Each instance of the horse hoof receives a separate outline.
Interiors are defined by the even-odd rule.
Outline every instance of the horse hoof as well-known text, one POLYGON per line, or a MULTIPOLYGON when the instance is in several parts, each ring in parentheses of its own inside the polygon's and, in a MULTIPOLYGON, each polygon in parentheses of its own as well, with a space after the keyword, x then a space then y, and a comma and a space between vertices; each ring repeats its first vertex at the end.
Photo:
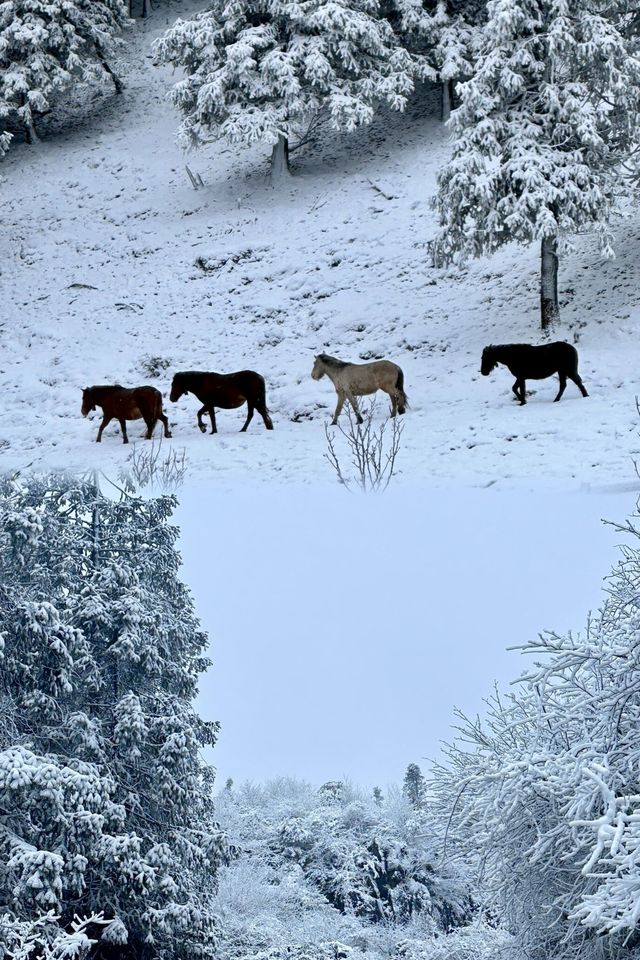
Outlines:
POLYGON ((172 438, 172 433, 170 432, 168 432, 165 434, 165 438, 172 438))
POLYGON ((199 428, 202 433, 206 433, 206 427, 202 425, 198 424, 199 428))

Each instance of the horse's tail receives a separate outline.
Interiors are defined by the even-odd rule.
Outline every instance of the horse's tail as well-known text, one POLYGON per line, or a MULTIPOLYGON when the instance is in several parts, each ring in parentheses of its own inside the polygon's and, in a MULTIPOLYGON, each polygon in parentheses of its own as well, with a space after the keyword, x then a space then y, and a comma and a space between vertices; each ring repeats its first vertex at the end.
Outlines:
POLYGON ((266 382, 262 376, 258 374, 258 388, 256 394, 255 405, 262 417, 266 428, 269 429, 273 429, 273 423, 270 416, 266 401, 266 382))
POLYGON ((398 393, 398 414, 404 414, 409 403, 408 398, 404 390, 404 375, 402 369, 398 367, 398 372, 395 385, 398 393))
POLYGON ((572 349, 572 364, 574 376, 578 374, 579 362, 579 357, 578 352, 575 346, 571 345, 572 349))
POLYGON ((152 416, 155 422, 163 416, 163 401, 161 392, 155 388, 155 392, 153 397, 152 410, 152 416))

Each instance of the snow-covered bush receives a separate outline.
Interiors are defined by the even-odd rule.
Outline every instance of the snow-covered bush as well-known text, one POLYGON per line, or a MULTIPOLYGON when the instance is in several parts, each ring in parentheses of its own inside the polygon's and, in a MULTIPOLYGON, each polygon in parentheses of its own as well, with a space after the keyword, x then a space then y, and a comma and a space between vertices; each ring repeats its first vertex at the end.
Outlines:
POLYGON ((382 804, 339 781, 317 790, 295 781, 277 781, 260 788, 250 786, 220 793, 216 806, 231 843, 245 856, 269 864, 279 876, 286 876, 294 887, 301 878, 339 912, 377 923, 403 923, 422 913, 432 918, 434 928, 446 929, 468 921, 472 910, 468 889, 458 873, 440 867, 434 830, 426 812, 417 810, 400 795, 382 804))
MULTIPOLYGON (((113 72, 108 59, 113 51, 118 33, 128 20, 125 0, 4 0, 0 5, 0 123, 23 127, 28 140, 36 139, 35 124, 38 115, 48 111, 52 95, 76 82, 87 82, 105 70, 111 77, 118 92, 122 89, 119 79, 113 72)), ((5 133, 0 139, 0 154, 8 147, 8 137, 5 133)))
POLYGON ((572 234, 587 228, 597 230, 605 256, 611 253, 608 224, 613 203, 622 190, 629 188, 628 174, 637 163, 637 144, 640 131, 640 50, 630 7, 626 0, 492 0, 487 5, 487 17, 474 36, 473 76, 457 86, 461 102, 450 118, 454 153, 438 178, 441 233, 433 245, 436 260, 489 254, 508 241, 538 242, 542 244, 541 323, 546 326, 558 317, 557 259, 572 234))
POLYGON ((152 942, 154 957, 189 958, 211 955, 216 920, 211 906, 217 866, 225 856, 225 845, 211 809, 212 771, 200 758, 200 749, 216 741, 217 724, 204 721, 193 711, 198 679, 208 662, 203 656, 208 641, 196 621, 189 593, 178 578, 177 530, 168 523, 175 501, 168 497, 148 501, 124 495, 118 501, 105 498, 90 480, 34 477, 0 481, 0 630, 1 643, 0 734, 0 904, 9 906, 19 920, 28 920, 41 911, 55 910, 65 928, 72 917, 102 912, 109 922, 101 938, 135 951, 152 942))
MULTIPOLYGON (((440 768, 434 786, 440 792, 449 854, 474 863, 490 905, 512 931, 523 955, 569 960, 638 957, 640 914, 640 737, 640 549, 627 546, 609 581, 609 598, 581 636, 546 634, 523 649, 539 658, 516 694, 506 699, 494 695, 486 724, 464 723, 462 738, 449 749, 449 764, 440 768)), ((626 529, 638 539, 640 532, 632 521, 626 529)))
POLYGON ((325 115, 333 128, 350 130, 371 121, 380 102, 402 111, 418 77, 434 75, 423 56, 408 51, 380 11, 377 0, 217 0, 190 20, 178 20, 155 46, 157 60, 183 69, 185 76, 171 90, 171 98, 184 117, 180 130, 181 140, 193 146, 222 136, 233 144, 265 143, 273 146, 272 174, 288 170, 288 147, 290 138, 301 135, 319 115, 325 115))

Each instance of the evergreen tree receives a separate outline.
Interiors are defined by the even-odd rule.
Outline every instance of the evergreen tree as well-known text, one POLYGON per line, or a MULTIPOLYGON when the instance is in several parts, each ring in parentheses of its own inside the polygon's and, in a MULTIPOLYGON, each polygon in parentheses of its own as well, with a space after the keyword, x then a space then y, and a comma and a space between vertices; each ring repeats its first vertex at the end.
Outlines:
POLYGON ((478 30, 476 58, 472 79, 458 85, 461 104, 451 117, 454 153, 438 179, 441 233, 433 248, 437 259, 484 255, 511 241, 541 243, 541 321, 544 328, 559 317, 557 282, 558 258, 572 234, 589 226, 599 233, 603 254, 611 255, 608 222, 612 206, 625 181, 624 162, 630 161, 640 130, 640 51, 627 0, 492 0, 488 3, 486 23, 478 30))
MULTIPOLYGON (((110 66, 109 57, 115 47, 117 34, 127 21, 127 9, 124 0, 3 0, 0 4, 0 120, 23 127, 29 142, 36 140, 35 122, 38 115, 48 110, 52 95, 69 87, 72 83, 89 81, 105 70, 112 79, 117 93, 122 91, 121 82, 110 66)), ((8 145, 5 133, 3 142, 0 137, 0 151, 8 145)))
POLYGON ((194 145, 223 136, 233 144, 269 143, 273 146, 271 168, 273 177, 288 171, 289 142, 322 114, 335 129, 351 130, 372 120, 378 104, 385 103, 395 110, 403 110, 417 78, 431 73, 424 57, 408 52, 381 13, 376 0, 215 0, 209 8, 190 20, 179 20, 155 46, 157 61, 183 68, 185 77, 174 86, 170 96, 184 117, 179 133, 184 142, 194 145))
POLYGON ((209 663, 203 656, 207 641, 194 616, 190 595, 178 578, 177 530, 168 523, 175 501, 170 496, 147 502, 124 494, 117 502, 104 497, 91 481, 51 478, 3 481, 0 490, 0 602, 2 742, 0 756, 0 903, 10 904, 18 919, 30 919, 35 911, 54 910, 64 928, 75 915, 86 916, 102 911, 109 922, 101 939, 140 957, 192 958, 212 955, 215 922, 211 905, 217 866, 226 853, 223 839, 211 813, 212 770, 201 761, 198 751, 216 740, 217 724, 201 720, 192 708, 199 676, 209 663))
POLYGON ((420 808, 424 806, 426 798, 426 782, 419 766, 414 763, 408 764, 403 783, 403 793, 413 807, 420 808))

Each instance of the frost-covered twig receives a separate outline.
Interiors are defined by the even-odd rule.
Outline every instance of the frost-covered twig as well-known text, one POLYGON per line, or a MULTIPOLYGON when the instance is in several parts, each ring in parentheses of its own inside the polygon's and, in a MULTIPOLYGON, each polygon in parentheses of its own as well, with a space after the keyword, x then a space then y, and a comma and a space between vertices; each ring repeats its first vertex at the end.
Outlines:
POLYGON ((139 490, 147 488, 165 493, 175 492, 183 483, 186 474, 187 464, 185 447, 179 451, 171 447, 166 456, 162 458, 162 440, 158 441, 152 440, 151 443, 135 444, 127 461, 128 466, 120 472, 119 479, 131 490, 139 490))
POLYGON ((362 415, 362 423, 357 422, 350 405, 346 409, 348 424, 346 429, 337 423, 338 431, 346 441, 348 453, 353 470, 349 474, 344 466, 333 434, 329 426, 325 424, 325 432, 328 450, 324 455, 334 470, 339 482, 347 488, 357 487, 364 492, 381 492, 387 489, 396 471, 396 464, 403 430, 403 426, 397 418, 387 417, 376 430, 374 423, 376 406, 374 401, 362 415), (387 431, 391 422, 391 434, 387 431))

